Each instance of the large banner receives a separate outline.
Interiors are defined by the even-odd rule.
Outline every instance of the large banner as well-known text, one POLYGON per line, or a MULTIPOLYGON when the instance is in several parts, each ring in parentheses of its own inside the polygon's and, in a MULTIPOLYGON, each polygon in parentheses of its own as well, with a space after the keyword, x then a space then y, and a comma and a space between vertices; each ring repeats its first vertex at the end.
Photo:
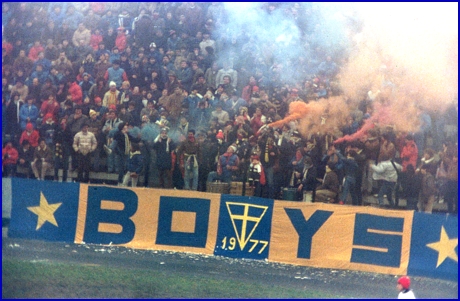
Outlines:
POLYGON ((15 179, 11 179, 12 202, 11 217, 8 236, 20 238, 122 246, 140 249, 150 249, 207 254, 237 258, 246 258, 314 267, 344 269, 399 275, 409 275, 458 280, 458 218, 446 215, 417 213, 401 210, 384 210, 378 208, 284 201, 259 198, 186 191, 120 187, 15 179))

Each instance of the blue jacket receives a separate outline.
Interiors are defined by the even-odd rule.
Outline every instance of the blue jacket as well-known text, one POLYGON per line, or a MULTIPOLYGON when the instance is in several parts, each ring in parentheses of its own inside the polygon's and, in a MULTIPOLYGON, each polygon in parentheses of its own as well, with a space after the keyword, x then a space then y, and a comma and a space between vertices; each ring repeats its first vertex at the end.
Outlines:
POLYGON ((26 104, 22 106, 21 107, 19 113, 20 121, 20 125, 22 130, 26 130, 25 129, 27 122, 26 118, 30 118, 30 121, 33 125, 35 129, 36 127, 36 121, 39 115, 39 111, 37 107, 35 105, 31 105, 30 107, 26 104))
POLYGON ((136 172, 137 174, 141 173, 141 172, 143 168, 143 157, 139 150, 133 153, 130 152, 128 164, 128 171, 131 172, 136 172))

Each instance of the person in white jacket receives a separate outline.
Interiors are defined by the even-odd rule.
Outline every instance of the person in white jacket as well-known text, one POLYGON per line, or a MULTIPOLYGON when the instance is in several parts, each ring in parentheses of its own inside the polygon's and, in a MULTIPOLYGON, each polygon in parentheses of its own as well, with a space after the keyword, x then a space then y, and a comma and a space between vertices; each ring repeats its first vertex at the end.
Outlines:
POLYGON ((410 289, 410 278, 407 276, 403 276, 399 278, 397 282, 397 290, 399 291, 398 298, 399 299, 416 299, 416 298, 412 289, 410 289))
POLYGON ((383 158, 386 160, 380 162, 376 165, 371 162, 370 167, 373 171, 373 179, 381 182, 380 189, 378 193, 378 198, 379 206, 383 206, 383 198, 386 194, 391 207, 396 207, 392 196, 396 183, 398 179, 398 175, 402 170, 402 166, 399 164, 387 158, 383 158))
POLYGON ((97 141, 93 133, 88 131, 88 123, 83 123, 81 127, 81 131, 77 133, 74 137, 73 148, 77 154, 77 161, 78 171, 77 182, 89 182, 89 174, 91 166, 91 162, 90 153, 94 152, 97 146, 97 141))

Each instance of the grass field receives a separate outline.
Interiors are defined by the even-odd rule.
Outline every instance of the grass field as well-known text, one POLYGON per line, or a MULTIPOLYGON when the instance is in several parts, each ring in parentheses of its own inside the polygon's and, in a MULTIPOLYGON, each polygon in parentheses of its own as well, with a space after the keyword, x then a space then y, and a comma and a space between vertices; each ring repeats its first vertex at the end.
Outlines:
POLYGON ((270 284, 259 284, 249 283, 238 280, 226 280, 183 275, 135 269, 123 269, 99 266, 42 262, 24 261, 7 259, 2 261, 2 298, 188 298, 276 298, 346 298, 346 296, 340 296, 324 293, 320 291, 309 291, 292 288, 288 288, 270 284))

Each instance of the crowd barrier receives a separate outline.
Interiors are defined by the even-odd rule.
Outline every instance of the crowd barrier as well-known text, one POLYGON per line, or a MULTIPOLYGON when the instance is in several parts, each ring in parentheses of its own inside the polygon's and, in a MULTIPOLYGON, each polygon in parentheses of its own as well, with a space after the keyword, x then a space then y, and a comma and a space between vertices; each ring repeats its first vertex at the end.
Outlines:
POLYGON ((11 193, 11 219, 7 236, 15 238, 122 246, 139 249, 175 251, 260 260, 323 268, 344 269, 398 275, 422 276, 453 280, 458 280, 458 217, 442 214, 429 214, 400 210, 387 210, 369 207, 287 201, 192 191, 118 187, 88 184, 54 182, 13 178, 3 180, 3 184, 11 193))

